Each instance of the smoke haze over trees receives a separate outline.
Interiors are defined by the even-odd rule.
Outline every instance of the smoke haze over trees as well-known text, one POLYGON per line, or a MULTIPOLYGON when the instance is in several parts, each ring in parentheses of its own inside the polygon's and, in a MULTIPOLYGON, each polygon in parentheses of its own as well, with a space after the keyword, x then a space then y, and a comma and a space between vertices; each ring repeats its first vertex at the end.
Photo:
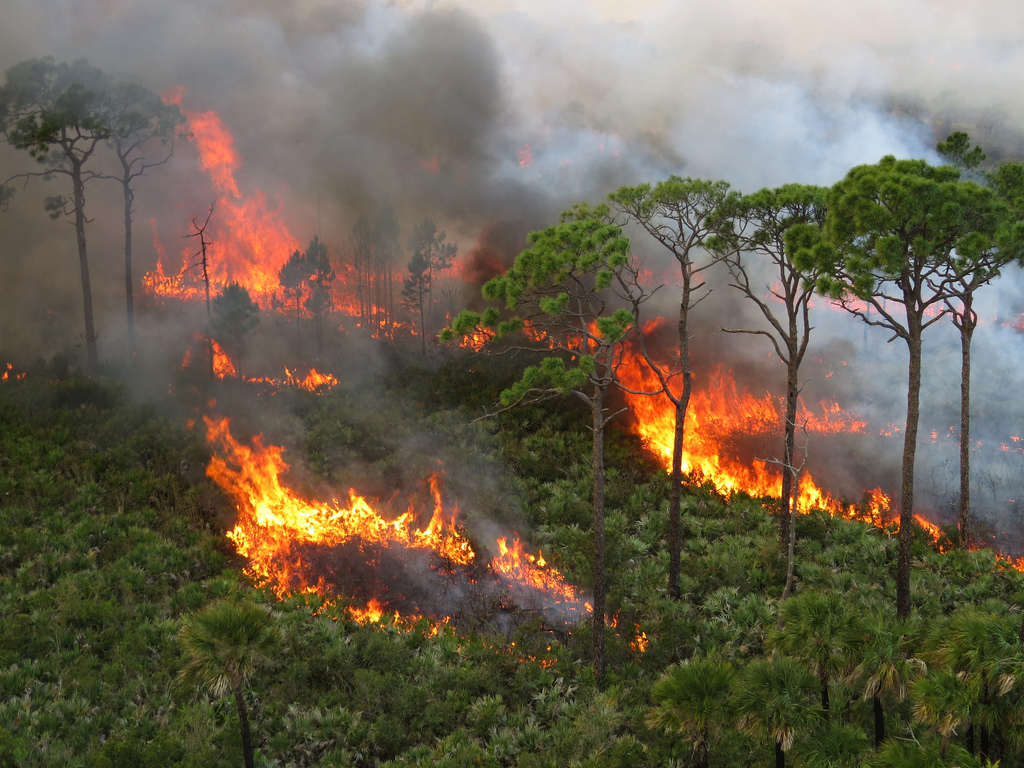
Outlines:
MULTIPOLYGON (((654 182, 671 174, 723 180, 744 193, 788 183, 832 185, 852 167, 890 154, 939 162, 933 146, 953 129, 965 130, 997 161, 1023 154, 1024 107, 1016 97, 1024 60, 1016 35, 1024 10, 1004 1, 973 9, 948 2, 802 5, 732 1, 686 10, 670 2, 634 4, 513 2, 257 2, 156 2, 44 0, 5 8, 0 36, 0 70, 46 54, 65 62, 84 57, 115 79, 135 81, 158 94, 182 86, 185 110, 215 110, 234 135, 241 192, 264 191, 302 244, 315 232, 332 253, 346 245, 360 214, 372 222, 389 200, 406 239, 413 223, 431 217, 461 248, 468 273, 482 283, 509 265, 530 231, 550 224, 561 210, 581 200, 596 202, 621 185, 654 182)), ((59 191, 55 181, 19 190, 0 220, 0 321, 7 355, 31 358, 72 347, 81 331, 81 289, 67 224, 46 219, 41 200, 59 191)), ((824 361, 808 373, 806 400, 827 391, 879 428, 899 418, 905 362, 885 337, 824 308, 823 300, 814 307, 816 334, 807 355, 824 361)), ((1006 438, 1006 390, 1023 379, 1020 336, 1010 327, 1022 310, 1019 271, 1008 270, 976 308, 983 321, 975 340, 977 439, 990 445, 1006 438)), ((182 142, 168 166, 137 180, 135 260, 138 275, 154 267, 161 242, 173 263, 193 215, 206 215, 213 193, 193 148, 182 142)), ((89 245, 97 332, 104 355, 125 347, 123 222, 116 184, 89 192, 89 245)), ((755 325, 749 309, 719 290, 695 342, 695 357, 727 359, 742 382, 778 381, 778 366, 748 340, 709 336, 718 328, 755 325)), ((959 368, 955 329, 945 327, 925 351, 924 434, 955 424, 959 368)), ((851 493, 885 479, 865 480, 857 457, 831 467, 838 487, 851 493)), ((921 504, 938 508, 948 502, 943 477, 922 480, 921 504)), ((170 332, 171 323, 141 317, 137 329, 141 346, 170 332)), ((0 166, 7 174, 32 169, 31 159, 0 145, 0 166)), ((655 269, 663 267, 656 246, 634 237, 634 247, 655 269)), ((1021 472, 1019 453, 992 473, 1021 472)), ((921 460, 937 466, 946 454, 926 455, 921 460)), ((899 451, 881 463, 896 466, 899 451)), ((392 262, 404 268, 409 253, 392 262)))

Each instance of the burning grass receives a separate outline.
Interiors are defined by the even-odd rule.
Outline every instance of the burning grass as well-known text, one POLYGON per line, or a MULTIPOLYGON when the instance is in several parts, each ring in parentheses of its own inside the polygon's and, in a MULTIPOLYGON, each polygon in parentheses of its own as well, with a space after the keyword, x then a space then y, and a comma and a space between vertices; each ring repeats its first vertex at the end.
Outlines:
POLYGON ((248 563, 246 572, 257 581, 268 585, 279 595, 307 591, 342 597, 355 604, 358 614, 372 620, 395 610, 405 618, 425 615, 435 618, 454 616, 488 603, 505 609, 539 611, 573 622, 587 612, 574 587, 541 556, 525 552, 517 535, 510 547, 504 537, 495 542, 499 554, 489 561, 481 560, 458 520, 458 505, 445 505, 442 492, 443 472, 437 472, 424 481, 424 493, 411 499, 405 512, 389 517, 352 489, 347 500, 315 501, 302 496, 281 481, 289 469, 280 446, 266 445, 258 435, 248 446, 237 441, 230 433, 228 418, 204 417, 208 440, 215 452, 206 473, 234 500, 239 518, 228 536, 248 563))

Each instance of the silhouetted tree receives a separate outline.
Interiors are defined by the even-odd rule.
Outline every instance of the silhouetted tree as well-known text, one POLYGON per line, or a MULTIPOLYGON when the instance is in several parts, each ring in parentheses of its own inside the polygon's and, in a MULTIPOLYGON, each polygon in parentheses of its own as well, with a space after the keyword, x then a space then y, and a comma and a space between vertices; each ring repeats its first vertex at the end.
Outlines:
POLYGON ((232 281, 213 299, 212 308, 211 330, 213 337, 234 354, 239 362, 239 376, 244 377, 243 369, 245 354, 245 339, 259 322, 259 307, 251 298, 248 290, 237 283, 232 281))
POLYGON ((73 217, 76 236, 83 296, 87 362, 89 369, 96 370, 99 366, 86 238, 85 183, 99 175, 87 166, 98 148, 111 134, 104 100, 110 78, 82 58, 71 64, 57 63, 51 56, 21 62, 5 72, 5 85, 0 90, 0 130, 12 146, 25 150, 43 166, 44 170, 11 176, 4 185, 16 178, 58 175, 67 176, 71 183, 71 197, 57 196, 47 198, 46 207, 53 219, 66 214, 73 217))
POLYGON ((825 225, 799 224, 787 230, 787 244, 799 269, 818 272, 817 290, 869 325, 883 327, 905 342, 909 353, 907 414, 902 465, 899 545, 896 576, 898 617, 905 618, 910 614, 910 550, 913 516, 914 470, 919 422, 923 331, 939 320, 944 312, 934 313, 953 293, 945 274, 954 252, 966 257, 979 252, 979 241, 993 237, 998 218, 991 216, 996 200, 992 191, 959 179, 959 171, 950 166, 933 167, 922 160, 900 160, 888 155, 877 164, 856 166, 828 192, 825 225))
POLYGON ((390 338, 393 334, 394 310, 394 272, 401 250, 399 242, 400 226, 396 215, 388 199, 386 199, 373 225, 373 245, 383 288, 380 298, 380 303, 385 309, 385 332, 390 338))
POLYGON ((432 290, 434 283, 434 273, 450 267, 458 253, 457 244, 446 242, 446 232, 443 230, 439 232, 433 220, 427 218, 414 227, 409 243, 409 247, 414 256, 419 255, 426 265, 426 276, 425 311, 433 329, 434 320, 432 290))
POLYGON ((718 207, 727 199, 729 185, 723 181, 710 181, 673 176, 653 187, 648 184, 621 188, 609 196, 612 205, 629 219, 636 221, 675 258, 680 270, 681 291, 677 329, 678 335, 678 352, 673 366, 667 369, 655 362, 647 352, 642 334, 639 339, 645 359, 661 383, 664 392, 676 406, 671 473, 671 492, 669 508, 669 554, 668 583, 669 595, 677 600, 680 596, 679 580, 682 540, 680 514, 681 504, 682 456, 685 437, 685 418, 692 387, 692 378, 689 348, 690 339, 689 312, 710 293, 702 274, 713 262, 704 250, 704 244, 716 231, 718 207), (677 393, 670 385, 677 377, 681 384, 677 393))
POLYGON ((301 330, 301 312, 304 293, 304 287, 310 276, 310 269, 305 259, 303 252, 296 250, 282 267, 278 275, 279 280, 286 298, 293 298, 298 332, 297 342, 300 354, 302 345, 301 330))
POLYGON ((305 305, 315 319, 318 357, 323 356, 323 316, 332 306, 331 286, 336 276, 326 246, 320 241, 318 236, 314 236, 307 247, 303 260, 308 270, 308 281, 310 288, 305 305))
POLYGON ((784 420, 780 531, 780 544, 788 551, 793 517, 797 508, 796 479, 796 421, 800 389, 799 370, 809 342, 811 328, 809 314, 810 299, 813 294, 815 274, 805 275, 792 261, 785 249, 785 231, 794 224, 822 224, 825 214, 825 188, 793 184, 775 189, 763 189, 752 195, 730 198, 720 211, 722 233, 708 244, 727 267, 732 278, 731 285, 756 305, 769 325, 770 330, 722 329, 728 332, 758 334, 768 338, 780 360, 786 365, 787 373, 784 420), (768 261, 767 272, 774 282, 763 285, 756 279, 752 284, 751 272, 761 265, 751 263, 751 256, 768 261))
POLYGON ((425 297, 429 295, 431 286, 431 281, 429 265, 425 255, 420 251, 415 251, 408 265, 408 275, 404 282, 402 293, 402 303, 405 308, 418 316, 419 320, 422 353, 426 355, 426 335, 424 305, 425 297))
POLYGON ((138 84, 121 82, 108 91, 106 108, 108 116, 109 140, 121 166, 121 174, 117 179, 122 185, 124 204, 125 252, 125 273, 127 324, 130 356, 135 354, 134 299, 132 268, 132 220, 134 196, 133 181, 149 169, 166 163, 172 155, 174 130, 184 119, 177 105, 164 103, 157 95, 138 84), (151 160, 145 154, 151 149, 157 152, 157 158, 151 160))
POLYGON ((496 339, 518 330, 527 322, 555 353, 536 366, 528 367, 519 381, 500 395, 503 408, 573 394, 588 406, 592 419, 593 536, 594 544, 593 664, 599 680, 605 672, 605 494, 604 431, 610 416, 606 408, 606 394, 616 383, 628 332, 636 326, 635 314, 624 308, 614 309, 615 302, 637 307, 643 299, 629 294, 635 285, 638 266, 630 257, 628 240, 609 218, 607 206, 592 208, 583 204, 562 214, 560 224, 529 234, 530 247, 518 255, 511 269, 483 286, 483 297, 519 315, 502 323, 498 310, 491 306, 483 315, 465 310, 442 336, 443 340, 484 329, 496 332, 496 339))

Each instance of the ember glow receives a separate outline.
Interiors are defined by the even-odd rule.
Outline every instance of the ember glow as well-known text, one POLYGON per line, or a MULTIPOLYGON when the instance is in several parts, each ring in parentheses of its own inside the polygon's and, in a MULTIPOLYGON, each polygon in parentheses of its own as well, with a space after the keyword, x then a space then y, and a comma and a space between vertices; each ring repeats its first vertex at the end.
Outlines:
POLYGON ((567 618, 578 619, 586 612, 573 587, 539 555, 525 553, 517 537, 510 548, 502 538, 497 543, 499 554, 489 565, 481 566, 471 543, 458 524, 458 505, 445 506, 442 491, 443 474, 439 472, 427 479, 425 496, 429 499, 429 513, 413 499, 405 512, 388 520, 368 500, 351 489, 346 501, 316 502, 285 486, 280 479, 290 468, 282 457, 283 447, 263 444, 262 436, 255 437, 250 445, 241 444, 230 434, 228 418, 204 417, 208 439, 215 452, 206 473, 233 499, 238 512, 237 525, 227 535, 248 562, 246 574, 282 595, 310 591, 327 596, 340 594, 364 605, 353 613, 359 620, 374 621, 396 610, 404 617, 439 614, 437 591, 482 589, 486 579, 492 591, 503 594, 503 601, 518 604, 526 596, 567 618))
POLYGON ((4 381, 22 379, 28 374, 25 372, 18 373, 14 371, 14 365, 8 362, 5 367, 1 369, 4 372, 0 376, 0 381, 4 381))
MULTIPOLYGON (((208 175, 218 198, 210 219, 207 242, 212 243, 209 261, 211 292, 219 291, 230 282, 237 282, 246 288, 261 307, 269 308, 271 297, 279 286, 278 273, 291 254, 300 248, 299 240, 293 236, 284 222, 280 206, 269 206, 264 192, 257 190, 250 196, 243 195, 234 175, 242 166, 232 134, 215 111, 196 112, 182 108, 187 120, 187 129, 198 152, 201 169, 208 175)), ((157 295, 194 300, 204 296, 204 287, 196 263, 196 239, 191 237, 183 253, 181 267, 168 272, 164 262, 162 245, 157 249, 161 256, 154 271, 144 276, 143 283, 146 290, 157 295)), ((178 87, 164 94, 166 103, 182 104, 185 89, 178 87)), ((205 219, 205 212, 195 218, 200 222, 205 219)))

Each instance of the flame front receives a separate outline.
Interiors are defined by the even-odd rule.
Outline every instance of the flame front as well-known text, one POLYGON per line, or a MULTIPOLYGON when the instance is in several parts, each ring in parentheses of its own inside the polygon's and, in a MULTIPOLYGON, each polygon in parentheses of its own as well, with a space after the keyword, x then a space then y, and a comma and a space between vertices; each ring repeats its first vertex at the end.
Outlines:
MULTIPOLYGON (((755 497, 781 497, 782 475, 778 468, 756 459, 748 463, 736 461, 725 454, 722 447, 738 435, 781 434, 782 417, 778 400, 768 393, 761 398, 738 390, 730 372, 718 366, 709 376, 707 387, 692 392, 686 413, 682 466, 684 473, 696 474, 709 481, 724 495, 745 492, 755 497)), ((639 433, 662 459, 666 467, 671 467, 675 421, 675 406, 665 394, 647 395, 626 392, 625 396, 634 415, 639 433)), ((876 488, 866 512, 853 507, 844 508, 840 502, 818 487, 809 472, 801 474, 798 507, 801 512, 819 509, 880 523, 889 509, 889 498, 876 488)), ((842 410, 837 404, 822 400, 820 414, 810 411, 801 401, 798 421, 810 432, 865 432, 866 422, 842 410)), ((624 386, 634 392, 652 392, 660 390, 658 379, 640 355, 628 354, 617 372, 624 386)))
MULTIPOLYGON (((253 439, 251 446, 240 443, 230 434, 228 418, 204 417, 208 438, 215 452, 206 472, 234 501, 238 511, 237 525, 228 534, 238 552, 248 560, 247 574, 258 581, 267 583, 279 596, 308 590, 326 595, 330 590, 317 568, 303 558, 310 546, 329 547, 355 545, 360 552, 373 550, 378 554, 367 554, 371 560, 382 552, 393 554, 395 563, 400 563, 407 552, 422 552, 445 570, 467 569, 474 564, 476 553, 456 525, 457 505, 448 511, 443 504, 440 471, 429 478, 428 483, 433 510, 428 523, 420 528, 417 521, 421 516, 412 502, 407 511, 394 519, 385 519, 366 499, 350 489, 348 501, 315 502, 282 485, 281 476, 289 469, 280 446, 264 445, 260 435, 253 439)), ((546 565, 542 556, 524 554, 517 537, 511 550, 502 538, 498 543, 499 554, 489 566, 491 574, 504 582, 545 594, 545 603, 560 606, 564 613, 582 613, 574 588, 554 569, 546 565)), ((385 614, 385 603, 373 596, 364 608, 353 611, 358 620, 375 621, 385 614)))

